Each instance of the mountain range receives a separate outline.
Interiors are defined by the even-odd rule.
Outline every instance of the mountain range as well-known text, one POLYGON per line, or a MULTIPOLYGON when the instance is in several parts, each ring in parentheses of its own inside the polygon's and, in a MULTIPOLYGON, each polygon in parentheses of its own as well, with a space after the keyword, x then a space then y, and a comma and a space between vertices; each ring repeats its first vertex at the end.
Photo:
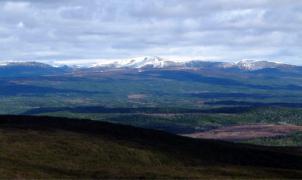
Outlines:
POLYGON ((216 68, 225 69, 236 68, 238 69, 251 71, 269 68, 275 68, 279 69, 296 67, 292 65, 266 61, 248 60, 244 60, 237 62, 233 63, 225 62, 217 62, 207 61, 193 60, 185 62, 174 61, 172 60, 168 60, 158 57, 146 57, 144 58, 137 59, 133 59, 126 61, 117 61, 113 63, 107 64, 97 64, 93 66, 96 67, 104 67, 127 68, 181 68, 216 68))
POLYGON ((59 65, 55 63, 45 64, 47 63, 33 62, 35 61, 29 62, 5 62, 0 65, 0 70, 11 68, 21 67, 28 68, 48 68, 67 69, 77 69, 94 68, 121 69, 125 68, 130 69, 145 69, 149 68, 164 69, 171 69, 175 68, 180 69, 192 69, 196 68, 203 69, 237 69, 247 71, 254 71, 264 69, 290 69, 300 67, 293 65, 280 63, 278 62, 265 61, 251 60, 243 60, 236 62, 203 61, 199 60, 183 61, 184 62, 164 59, 160 57, 154 56, 156 57, 147 57, 125 60, 116 61, 112 62, 100 62, 88 64, 84 66, 78 65, 69 65, 67 60, 65 64, 59 65))

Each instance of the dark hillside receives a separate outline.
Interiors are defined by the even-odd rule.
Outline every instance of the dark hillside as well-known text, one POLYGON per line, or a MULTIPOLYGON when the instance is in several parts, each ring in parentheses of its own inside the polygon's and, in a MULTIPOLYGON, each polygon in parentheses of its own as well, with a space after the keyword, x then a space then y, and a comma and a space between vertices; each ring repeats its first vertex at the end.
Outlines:
POLYGON ((274 148, 231 143, 220 141, 191 139, 170 134, 164 132, 108 123, 86 120, 78 120, 62 118, 19 116, 1 116, 0 127, 0 136, 1 156, 0 171, 3 177, 26 177, 151 177, 249 177, 253 178, 260 177, 302 177, 302 157, 297 149, 274 148))

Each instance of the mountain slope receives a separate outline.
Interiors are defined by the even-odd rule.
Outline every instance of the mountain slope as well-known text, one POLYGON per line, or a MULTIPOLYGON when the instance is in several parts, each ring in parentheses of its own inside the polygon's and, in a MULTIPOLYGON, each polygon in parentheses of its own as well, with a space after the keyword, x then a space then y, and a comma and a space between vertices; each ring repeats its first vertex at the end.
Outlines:
POLYGON ((60 118, 17 116, 1 116, 0 136, 1 140, 0 167, 0 178, 119 178, 205 178, 284 178, 302 178, 302 155, 295 149, 262 147, 229 143, 218 141, 191 139, 157 131, 86 120, 76 120, 60 118))
POLYGON ((71 70, 69 67, 65 66, 59 67, 55 67, 44 63, 34 62, 8 62, 10 63, 5 63, 0 65, 0 76, 3 77, 29 77, 45 75, 56 75, 65 73, 70 71, 71 70))

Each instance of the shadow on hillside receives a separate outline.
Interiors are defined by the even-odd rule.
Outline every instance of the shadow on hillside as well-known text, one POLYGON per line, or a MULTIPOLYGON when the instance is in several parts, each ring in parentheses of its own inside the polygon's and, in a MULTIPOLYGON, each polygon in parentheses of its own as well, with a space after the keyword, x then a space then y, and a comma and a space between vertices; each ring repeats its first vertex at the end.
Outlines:
POLYGON ((95 121, 87 120, 79 120, 63 118, 28 116, 0 116, 0 128, 5 128, 13 131, 20 129, 28 130, 30 129, 44 131, 62 130, 88 134, 102 137, 123 143, 135 144, 141 148, 149 148, 170 154, 180 159, 184 163, 188 165, 199 165, 203 164, 208 165, 221 165, 226 164, 233 165, 256 166, 302 170, 302 158, 301 156, 291 152, 291 150, 286 148, 280 148, 256 146, 243 144, 238 144, 220 141, 193 139, 170 134, 160 131, 146 129, 95 121))

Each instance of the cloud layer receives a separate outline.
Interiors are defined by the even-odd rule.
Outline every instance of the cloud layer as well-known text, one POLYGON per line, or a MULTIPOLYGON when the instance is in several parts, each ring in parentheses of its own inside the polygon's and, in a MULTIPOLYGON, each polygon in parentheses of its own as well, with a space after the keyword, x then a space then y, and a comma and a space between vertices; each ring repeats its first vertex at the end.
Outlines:
POLYGON ((146 1, 136 0, 55 0, 49 1, 31 0, 17 1, 0 1, 0 60, 39 60, 43 61, 85 59, 116 59, 140 56, 160 56, 174 58, 234 61, 242 59, 261 59, 282 61, 289 63, 302 64, 302 1, 294 0, 254 0, 249 2, 241 0, 199 0, 150 0, 146 1))

